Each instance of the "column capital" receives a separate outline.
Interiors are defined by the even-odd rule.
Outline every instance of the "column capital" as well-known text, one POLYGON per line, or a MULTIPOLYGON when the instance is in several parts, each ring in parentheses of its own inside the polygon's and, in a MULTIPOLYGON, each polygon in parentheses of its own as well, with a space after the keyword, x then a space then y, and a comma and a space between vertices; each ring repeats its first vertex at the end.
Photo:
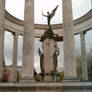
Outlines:
POLYGON ((81 35, 83 35, 87 33, 87 31, 83 31, 78 33, 81 35))
POLYGON ((12 35, 18 38, 18 36, 21 34, 14 32, 12 32, 12 35))

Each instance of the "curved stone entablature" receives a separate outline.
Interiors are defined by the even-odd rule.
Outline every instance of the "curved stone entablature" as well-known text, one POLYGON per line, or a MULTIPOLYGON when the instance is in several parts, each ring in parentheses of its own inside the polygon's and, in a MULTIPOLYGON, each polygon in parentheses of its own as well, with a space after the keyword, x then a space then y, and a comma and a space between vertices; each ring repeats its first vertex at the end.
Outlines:
MULTIPOLYGON (((6 11, 5 16, 5 29, 8 31, 12 32, 16 32, 20 34, 21 36, 23 34, 24 26, 24 21, 21 20, 16 18, 10 14, 6 11)), ((78 34, 78 33, 83 31, 87 31, 92 28, 92 8, 88 13, 81 17, 75 20, 74 21, 74 34, 78 34)), ((48 26, 46 25, 38 24, 34 24, 35 37, 41 37, 43 34, 46 28, 47 30, 48 26)), ((58 35, 63 36, 63 29, 62 24, 54 24, 52 25, 51 25, 53 30, 55 34, 60 34, 58 35)))

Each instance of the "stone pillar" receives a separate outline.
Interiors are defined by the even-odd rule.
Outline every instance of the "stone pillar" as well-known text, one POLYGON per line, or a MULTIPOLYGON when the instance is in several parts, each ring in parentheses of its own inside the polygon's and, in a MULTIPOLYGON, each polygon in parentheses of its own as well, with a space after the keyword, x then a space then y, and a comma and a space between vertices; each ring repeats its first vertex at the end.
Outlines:
POLYGON ((73 29, 73 21, 72 8, 72 4, 71 0, 64 0, 62 1, 63 7, 63 25, 64 29, 63 33, 64 37, 63 35, 64 43, 64 81, 76 81, 77 77, 76 79, 76 67, 75 52, 74 40, 73 29))
POLYGON ((3 67, 4 55, 3 51, 4 45, 4 32, 5 34, 4 28, 4 24, 5 10, 5 0, 0 0, 0 80, 2 80, 2 75, 3 67))
POLYGON ((83 81, 87 81, 88 80, 88 76, 87 65, 87 57, 86 52, 85 39, 85 32, 81 32, 80 34, 81 44, 81 51, 82 63, 82 79, 83 81))
POLYGON ((17 62, 18 50, 18 34, 17 33, 13 33, 13 40, 14 38, 13 43, 13 62, 12 66, 11 79, 12 82, 16 82, 17 80, 16 81, 17 77, 17 62))
POLYGON ((25 9, 24 24, 24 28, 23 43, 23 59, 22 74, 22 82, 32 82, 34 79, 34 0, 25 0, 25 9))

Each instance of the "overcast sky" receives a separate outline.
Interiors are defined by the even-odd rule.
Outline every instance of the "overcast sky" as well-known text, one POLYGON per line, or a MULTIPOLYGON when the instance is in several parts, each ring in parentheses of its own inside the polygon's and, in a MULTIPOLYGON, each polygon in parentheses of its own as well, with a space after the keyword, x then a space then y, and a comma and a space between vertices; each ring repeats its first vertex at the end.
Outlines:
MULTIPOLYGON (((51 12, 53 8, 55 8, 58 4, 59 6, 59 8, 57 9, 55 17, 52 19, 51 23, 54 24, 58 23, 62 23, 62 0, 35 0, 35 17, 34 22, 40 24, 45 24, 47 23, 46 18, 42 17, 42 10, 45 15, 47 11, 50 11, 51 12)), ((14 16, 22 20, 24 20, 24 2, 25 4, 24 0, 6 0, 6 10, 14 16)), ((91 0, 72 0, 73 13, 73 17, 74 19, 78 18, 83 15, 87 13, 91 8, 91 0)), ((5 48, 4 52, 5 54, 5 58, 6 64, 10 65, 12 60, 12 55, 13 39, 12 34, 11 34, 7 32, 6 31, 5 38, 5 45, 4 49, 5 48)), ((22 37, 19 37, 19 47, 18 49, 19 53, 18 58, 19 56, 18 60, 18 62, 19 60, 18 65, 22 65, 21 64, 22 55, 21 57, 22 51, 22 37)), ((35 61, 39 61, 39 57, 37 53, 38 47, 41 47, 41 45, 38 40, 35 40, 35 61)), ((63 53, 62 51, 63 47, 61 43, 59 46, 61 50, 62 54, 59 57, 59 63, 62 63, 63 65, 63 53)), ((76 41, 74 42, 79 43, 79 36, 76 36, 76 41)), ((36 68, 39 69, 38 64, 40 64, 36 62, 35 65, 36 68)), ((77 45, 76 48, 79 48, 80 46, 81 45, 77 45)), ((91 36, 90 33, 89 36, 91 36)), ((87 39, 89 39, 88 37, 87 39)))
MULTIPOLYGON (((46 18, 42 17, 42 10, 45 15, 47 11, 50 11, 51 12, 54 7, 55 9, 56 5, 59 5, 59 7, 56 12, 56 14, 54 18, 51 23, 61 23, 62 21, 62 0, 35 0, 35 23, 43 23, 41 24, 46 23, 46 18)), ((6 0, 6 8, 8 11, 9 12, 13 15, 17 17, 18 18, 23 20, 24 18, 24 5, 25 1, 24 3, 25 0, 6 0)), ((90 10, 91 6, 91 0, 72 0, 73 12, 74 18, 77 18, 83 15, 90 10)))

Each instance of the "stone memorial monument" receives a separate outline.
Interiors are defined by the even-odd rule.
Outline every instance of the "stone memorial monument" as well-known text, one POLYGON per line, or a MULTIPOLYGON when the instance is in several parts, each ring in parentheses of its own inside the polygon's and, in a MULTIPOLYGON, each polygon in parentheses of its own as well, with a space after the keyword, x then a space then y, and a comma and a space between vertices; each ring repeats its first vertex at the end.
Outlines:
POLYGON ((54 34, 53 30, 51 28, 50 22, 52 18, 55 14, 56 11, 58 7, 58 6, 57 4, 56 9, 55 7, 52 11, 52 13, 47 12, 48 15, 45 15, 42 13, 43 16, 47 17, 48 26, 48 30, 47 28, 44 34, 41 38, 40 40, 42 43, 43 54, 40 49, 39 47, 38 52, 40 57, 40 61, 41 73, 44 77, 44 81, 52 81, 52 78, 50 77, 53 77, 57 71, 57 58, 59 54, 59 49, 57 45, 57 41, 58 42, 62 40, 62 37, 57 36, 59 35, 54 34))

